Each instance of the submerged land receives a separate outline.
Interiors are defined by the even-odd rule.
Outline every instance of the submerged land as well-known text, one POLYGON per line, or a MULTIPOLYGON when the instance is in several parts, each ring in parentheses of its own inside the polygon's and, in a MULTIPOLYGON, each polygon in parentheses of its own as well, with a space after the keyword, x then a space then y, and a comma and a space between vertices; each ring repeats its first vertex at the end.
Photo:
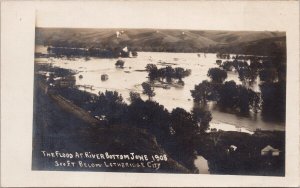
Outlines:
MULTIPOLYGON (((126 58, 134 58, 141 51, 199 52, 203 56, 207 52, 217 52, 218 61, 212 62, 217 66, 208 70, 207 79, 194 86, 190 93, 194 106, 190 111, 179 107, 167 110, 162 104, 154 100, 158 88, 165 90, 173 87, 184 88, 187 83, 186 78, 195 73, 188 68, 184 68, 169 62, 161 62, 158 66, 149 62, 141 71, 147 74, 147 80, 139 84, 143 92, 128 92, 129 101, 125 101, 122 95, 116 91, 110 90, 95 93, 80 89, 76 84, 78 72, 71 69, 66 69, 43 63, 35 63, 35 78, 33 160, 32 166, 34 170, 70 170, 142 172, 185 173, 203 173, 195 164, 198 155, 206 159, 210 174, 236 174, 284 176, 285 158, 285 131, 255 129, 250 133, 235 131, 225 131, 209 128, 213 117, 208 107, 208 103, 215 103, 217 107, 228 113, 235 113, 245 117, 250 113, 260 113, 264 118, 284 122, 285 118, 285 95, 286 75, 285 34, 280 32, 238 32, 147 30, 102 30, 66 29, 38 29, 37 38, 37 43, 50 46, 47 52, 36 54, 40 58, 81 58, 88 62, 90 57, 105 58, 123 57, 122 61, 112 61, 116 69, 121 70, 127 65, 126 58), (159 163, 159 168, 125 168, 116 166, 109 168, 67 168, 63 166, 55 166, 55 159, 45 158, 41 151, 57 151, 69 153, 80 152, 110 153, 123 154, 133 152, 141 155, 158 156, 166 156, 168 160, 158 158, 151 161, 159 163), (227 75, 237 73, 241 84, 234 81, 226 81, 227 75), (259 78, 259 91, 254 91, 251 86, 259 78), (198 46, 190 41, 194 38, 198 46), (135 52, 133 56, 129 56, 129 52, 135 52), (84 52, 80 56, 77 52, 84 52)), ((98 82, 104 82, 109 79, 109 75, 103 74, 98 82)), ((98 162, 91 159, 89 163, 98 162)), ((132 71, 124 71, 125 75, 132 71)))

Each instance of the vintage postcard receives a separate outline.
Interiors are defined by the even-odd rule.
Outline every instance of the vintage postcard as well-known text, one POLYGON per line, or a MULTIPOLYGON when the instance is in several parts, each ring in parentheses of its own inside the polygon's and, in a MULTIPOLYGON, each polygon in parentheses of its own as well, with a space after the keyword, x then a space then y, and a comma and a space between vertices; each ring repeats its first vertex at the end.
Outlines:
POLYGON ((285 176, 285 136, 286 76, 286 33, 277 31, 219 31, 179 29, 137 29, 119 28, 115 29, 79 28, 36 28, 35 37, 34 90, 33 155, 32 168, 36 170, 84 170, 88 171, 190 173, 285 176))
MULTIPOLYGON (((288 166, 290 156, 298 155, 299 149, 297 142, 292 148, 288 148, 289 139, 298 135, 288 136, 287 131, 297 133, 300 126, 290 125, 300 120, 288 113, 298 102, 291 104, 288 99, 297 98, 299 93, 289 94, 291 81, 290 66, 299 67, 299 62, 293 63, 288 39, 294 36, 289 27, 276 23, 265 26, 263 15, 283 20, 287 18, 286 8, 280 9, 278 2, 272 1, 268 2, 260 1, 255 2, 241 1, 234 2, 204 1, 195 2, 163 1, 125 2, 119 1, 109 2, 88 2, 80 9, 81 1, 74 4, 69 2, 37 3, 34 9, 35 21, 33 30, 32 87, 32 110, 30 171, 34 173, 46 172, 51 174, 73 172, 100 174, 111 174, 112 178, 118 174, 139 175, 183 175, 187 177, 198 174, 199 178, 204 175, 212 180, 220 175, 230 175, 235 177, 264 178, 287 178, 294 175, 288 166), (159 11, 170 6, 170 10, 154 15, 146 5, 159 11), (273 6, 275 12, 269 13, 261 11, 264 5, 273 6), (211 11, 221 11, 214 17, 203 17, 211 11), (229 6, 239 8, 229 14, 229 6), (71 10, 69 18, 66 11, 69 5, 71 10), (201 14, 195 7, 206 9, 201 14), (262 21, 257 20, 257 14, 261 14, 262 21), (241 15, 245 15, 244 19, 235 19, 241 15), (218 27, 219 23, 224 23, 225 27, 218 27), (190 8, 191 12, 183 9, 190 8)), ((299 160, 290 159, 295 162, 294 166, 298 168, 299 160)), ((287 7, 294 2, 282 1, 287 7)))

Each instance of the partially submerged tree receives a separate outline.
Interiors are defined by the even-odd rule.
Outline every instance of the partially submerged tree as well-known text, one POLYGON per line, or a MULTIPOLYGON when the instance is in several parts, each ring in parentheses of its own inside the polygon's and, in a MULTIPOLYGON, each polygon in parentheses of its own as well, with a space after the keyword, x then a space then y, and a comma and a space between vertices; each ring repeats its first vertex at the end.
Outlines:
POLYGON ((261 84, 260 84, 262 103, 262 114, 264 118, 268 118, 277 119, 282 121, 285 120, 286 108, 286 83, 284 82, 277 82, 273 83, 269 82, 265 82, 261 84))
POLYGON ((136 101, 141 99, 140 94, 136 92, 131 91, 129 94, 131 103, 135 102, 136 101))
POLYGON ((207 129, 208 131, 210 121, 212 120, 212 116, 210 112, 210 111, 203 109, 205 108, 198 107, 194 107, 192 110, 192 116, 195 121, 199 127, 199 130, 202 135, 207 129))
POLYGON ((190 69, 186 69, 185 71, 185 69, 180 67, 177 67, 173 70, 175 71, 174 75, 175 73, 175 78, 176 78, 180 81, 182 81, 182 78, 189 76, 191 74, 191 70, 190 69))
POLYGON ((147 64, 145 68, 148 73, 149 79, 152 81, 157 78, 159 77, 158 70, 157 66, 154 64, 147 64))
POLYGON ((261 81, 268 82, 272 82, 276 81, 277 77, 278 79, 278 74, 276 69, 275 68, 271 68, 269 69, 264 69, 259 72, 259 76, 261 81))
POLYGON ((137 51, 132 51, 132 55, 133 57, 137 57, 138 55, 137 51))
POLYGON ((226 81, 222 86, 219 91, 219 95, 220 97, 218 103, 221 107, 234 109, 236 106, 238 100, 237 95, 237 86, 235 82, 233 81, 226 81))
POLYGON ((124 61, 119 59, 118 61, 117 59, 117 63, 116 61, 115 65, 118 69, 119 68, 123 68, 125 63, 124 61))
POLYGON ((201 81, 203 82, 197 85, 195 85, 194 90, 191 90, 191 94, 193 98, 196 103, 204 103, 204 104, 206 103, 209 96, 212 92, 212 88, 211 83, 206 80, 203 80, 205 81, 201 81))
POLYGON ((173 109, 173 110, 171 113, 171 123, 176 135, 183 135, 187 138, 182 138, 184 139, 188 139, 197 133, 197 126, 196 126, 194 121, 193 120, 192 114, 191 114, 185 110, 177 107, 178 108, 173 109))
POLYGON ((143 82, 142 84, 143 90, 143 94, 147 95, 149 100, 153 99, 151 98, 155 96, 155 93, 153 87, 151 86, 152 85, 146 82, 143 82))
POLYGON ((172 82, 172 79, 178 79, 179 81, 179 83, 183 83, 182 80, 182 78, 189 76, 191 74, 191 70, 190 69, 186 69, 179 67, 173 68, 170 66, 168 66, 158 69, 156 65, 154 64, 146 64, 148 65, 144 68, 147 70, 149 78, 151 81, 157 79, 162 79, 160 80, 166 79, 167 82, 172 82))
POLYGON ((227 77, 227 73, 226 71, 219 68, 210 68, 208 71, 207 77, 208 75, 212 80, 213 82, 218 83, 222 83, 227 77))

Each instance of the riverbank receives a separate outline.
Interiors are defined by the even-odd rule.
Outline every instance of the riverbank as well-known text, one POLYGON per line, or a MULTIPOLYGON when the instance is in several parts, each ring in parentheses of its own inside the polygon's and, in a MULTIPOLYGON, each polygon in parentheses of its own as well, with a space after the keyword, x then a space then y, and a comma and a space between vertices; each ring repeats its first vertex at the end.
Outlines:
POLYGON ((144 169, 140 163, 138 168, 136 164, 139 162, 135 160, 126 166, 126 161, 123 166, 111 166, 103 165, 118 162, 123 162, 125 161, 113 161, 115 160, 100 161, 96 159, 88 159, 74 158, 69 160, 65 158, 54 157, 50 158, 44 156, 42 151, 49 152, 71 153, 71 154, 88 152, 93 153, 111 153, 120 154, 135 153, 141 155, 153 156, 158 155, 166 155, 166 152, 158 145, 155 137, 144 130, 132 127, 117 125, 104 126, 100 124, 94 125, 70 112, 55 100, 48 95, 38 86, 39 80, 35 80, 34 110, 33 137, 33 149, 32 170, 42 170, 85 171, 98 171, 121 172, 141 172, 180 173, 190 173, 190 171, 168 156, 166 161, 152 161, 151 166, 147 168, 148 161, 143 161, 144 169), (83 161, 91 166, 96 165, 98 168, 83 167, 79 164, 83 161), (101 168, 95 164, 102 164, 101 168), (71 166, 73 163, 78 165, 71 166), (158 165, 153 168, 154 164, 158 165))

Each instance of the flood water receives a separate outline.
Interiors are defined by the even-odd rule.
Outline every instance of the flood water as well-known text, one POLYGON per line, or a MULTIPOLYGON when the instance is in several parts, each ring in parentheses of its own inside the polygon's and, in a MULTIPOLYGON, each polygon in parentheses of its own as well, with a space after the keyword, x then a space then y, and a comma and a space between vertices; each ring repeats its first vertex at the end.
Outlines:
POLYGON ((199 171, 200 174, 210 174, 208 165, 208 161, 203 157, 199 155, 198 155, 194 162, 195 165, 199 171))
MULTIPOLYGON (((55 66, 78 71, 76 75, 76 85, 80 86, 80 89, 96 94, 100 91, 103 92, 106 90, 117 91, 123 96, 124 100, 128 102, 129 95, 130 91, 134 91, 140 93, 143 99, 147 100, 147 96, 143 95, 141 84, 147 80, 148 72, 138 70, 145 70, 145 66, 150 63, 155 64, 159 68, 166 66, 163 62, 169 63, 173 67, 181 67, 192 70, 191 75, 183 79, 186 84, 182 87, 172 87, 168 89, 159 88, 155 87, 155 93, 154 100, 163 105, 170 111, 174 108, 179 107, 183 108, 189 112, 193 106, 193 100, 191 96, 190 90, 194 89, 195 85, 200 83, 204 80, 209 80, 207 73, 210 68, 219 66, 216 63, 216 54, 202 54, 199 58, 197 53, 176 53, 154 52, 138 52, 138 57, 134 58, 122 58, 125 62, 124 69, 115 68, 115 63, 118 59, 91 58, 88 61, 83 58, 77 58, 73 60, 53 58, 36 58, 36 63, 50 63, 55 66), (101 81, 101 74, 107 74, 110 78, 105 81, 101 81), (92 88, 85 88, 81 86, 92 86, 92 88), (80 74, 84 77, 82 79, 78 78, 80 74)), ((211 128, 226 130, 246 132, 250 133, 258 128, 265 130, 285 130, 284 123, 272 122, 268 122, 262 119, 260 113, 256 114, 252 114, 248 117, 244 117, 234 114, 226 113, 214 108, 214 104, 210 104, 210 108, 213 118, 211 122, 211 128)), ((228 75, 227 81, 234 80, 237 84, 241 84, 237 73, 231 72, 228 75)), ((259 83, 255 83, 252 87, 252 90, 259 91, 259 83)), ((40 52, 44 52, 45 48, 35 50, 40 52)))

